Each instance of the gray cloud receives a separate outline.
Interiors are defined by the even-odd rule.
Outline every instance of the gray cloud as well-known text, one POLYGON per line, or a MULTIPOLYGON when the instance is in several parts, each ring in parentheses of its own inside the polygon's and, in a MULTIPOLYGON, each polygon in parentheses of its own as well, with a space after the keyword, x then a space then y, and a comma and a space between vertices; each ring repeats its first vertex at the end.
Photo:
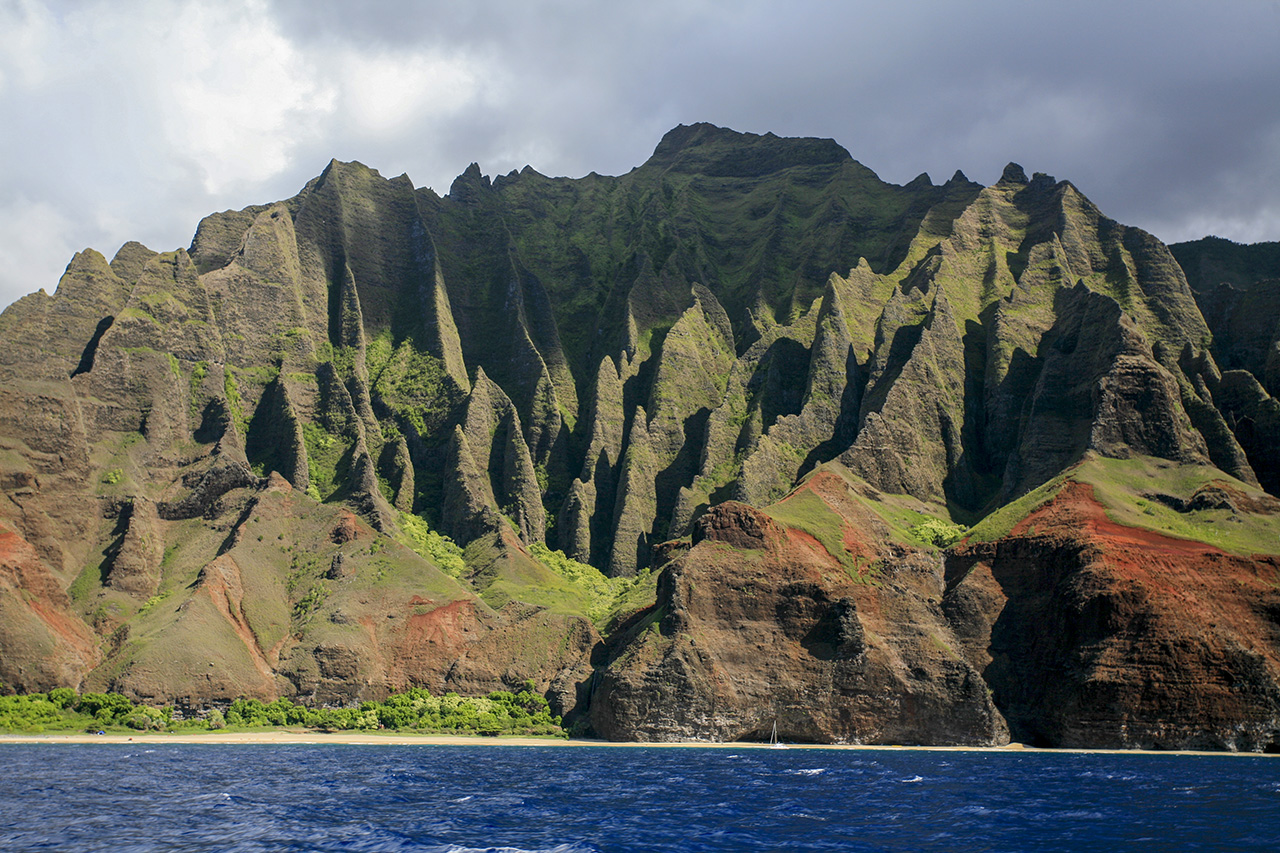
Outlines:
POLYGON ((491 175, 529 164, 548 175, 619 174, 642 162, 665 131, 680 122, 708 121, 746 131, 833 137, 884 178, 901 184, 923 171, 942 181, 958 168, 988 184, 1009 160, 1073 181, 1109 215, 1172 242, 1213 233, 1243 241, 1280 239, 1280 18, 1280 3, 1265 0, 1048 4, 905 2, 892 4, 827 0, 611 3, 572 0, 458 3, 249 0, 215 6, 182 0, 61 3, 0 0, 0 164, 0 305, 40 287, 50 291, 72 251, 91 245, 109 255, 127 238, 164 250, 185 244, 204 213, 290 196, 333 157, 361 160, 390 176, 402 172, 440 192, 474 159, 491 175))

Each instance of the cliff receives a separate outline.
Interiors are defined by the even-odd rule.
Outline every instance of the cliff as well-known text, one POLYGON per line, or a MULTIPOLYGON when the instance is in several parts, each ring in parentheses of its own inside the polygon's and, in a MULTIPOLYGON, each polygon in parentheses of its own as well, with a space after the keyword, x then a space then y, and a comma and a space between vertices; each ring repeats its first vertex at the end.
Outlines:
POLYGON ((473 164, 442 197, 356 163, 334 162, 290 200, 207 216, 187 250, 159 253, 130 242, 110 261, 89 249, 73 258, 54 295, 28 295, 0 316, 0 511, 1 682, 14 691, 78 685, 194 707, 243 695, 341 705, 415 685, 477 693, 534 680, 560 713, 610 738, 759 738, 776 722, 784 737, 817 741, 999 743, 1010 737, 1054 745, 1197 745, 1260 750, 1280 741, 1275 585, 1280 413, 1274 396, 1276 266, 1256 251, 1244 260, 1179 248, 1108 219, 1071 184, 1010 165, 998 183, 885 184, 831 140, 785 139, 698 125, 671 130, 645 164, 620 177, 547 178, 529 168, 490 180, 473 164))

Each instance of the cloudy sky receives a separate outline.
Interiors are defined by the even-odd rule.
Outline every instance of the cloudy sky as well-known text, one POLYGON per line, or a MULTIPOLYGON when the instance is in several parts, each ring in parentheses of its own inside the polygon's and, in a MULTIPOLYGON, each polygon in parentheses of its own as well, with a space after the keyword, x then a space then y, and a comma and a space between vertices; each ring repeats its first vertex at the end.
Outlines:
POLYGON ((110 257, 129 238, 161 251, 187 245, 203 214, 291 197, 332 158, 360 160, 390 177, 402 172, 441 193, 472 160, 493 176, 528 164, 549 175, 622 174, 645 160, 665 131, 678 124, 707 121, 745 131, 834 138, 885 180, 903 184, 924 170, 940 183, 960 168, 972 179, 992 184, 1008 161, 1071 180, 1109 215, 1172 242, 1212 233, 1244 242, 1280 239, 1280 0, 1076 0, 1072 2, 763 0, 471 0, 452 2, 305 0, 66 0, 0 0, 0 307, 40 287, 51 292, 72 253, 90 245, 110 257))

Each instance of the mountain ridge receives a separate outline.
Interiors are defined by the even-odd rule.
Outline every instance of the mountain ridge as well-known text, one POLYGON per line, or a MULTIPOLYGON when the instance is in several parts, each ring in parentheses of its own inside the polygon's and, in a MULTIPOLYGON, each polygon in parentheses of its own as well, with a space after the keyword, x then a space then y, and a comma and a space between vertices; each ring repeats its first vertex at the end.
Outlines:
MULTIPOLYGON (((1124 617, 1086 640, 1098 648, 1130 642, 1133 619, 1162 625, 1178 602, 1150 592, 1114 605, 1115 586, 1158 583, 1132 573, 1156 540, 1092 528, 1047 539, 1013 517, 1057 496, 1091 519, 1082 488, 1125 526, 1215 543, 1150 565, 1186 575, 1226 558, 1252 597, 1230 629, 1177 666, 1275 698, 1280 672, 1273 590, 1247 579, 1273 572, 1280 406, 1273 397, 1276 336, 1249 309, 1277 293, 1268 256, 1200 261, 1191 286, 1192 244, 1171 251, 1148 233, 1110 221, 1070 183, 1010 163, 998 183, 885 184, 834 141, 755 136, 699 123, 670 130, 646 163, 619 177, 548 178, 529 168, 491 180, 473 163, 444 195, 335 159, 293 199, 206 216, 188 249, 161 254, 127 243, 111 262, 89 249, 73 258, 55 294, 26 296, 0 316, 5 405, 0 421, 0 526, 14 540, 4 559, 4 683, 10 690, 86 685, 196 708, 246 695, 342 704, 416 685, 481 692, 533 679, 571 723, 618 738, 749 737, 765 724, 745 697, 789 684, 772 702, 781 728, 802 739, 996 743, 1013 736, 1057 745, 1213 742, 1224 748, 1265 748, 1280 724, 1274 699, 1234 706, 1251 735, 1233 735, 1228 718, 1178 719, 1178 702, 1118 688, 1114 708, 1085 727, 1048 718, 1065 701, 1087 717, 1097 677, 1124 678, 1069 643, 1011 665, 992 655, 1033 594, 1005 555, 1024 549, 1062 567, 1065 586, 1124 617), (1046 666, 1079 668, 1076 696, 1013 696, 1000 679, 1046 666), (780 661, 765 679, 741 667, 754 658, 723 612, 737 612, 780 661), (995 550, 952 542, 961 531, 1000 527, 995 550), (914 722, 889 725, 886 715, 910 700, 934 709, 914 722), (212 649, 203 665, 165 650, 212 649), (1145 729, 1128 723, 1146 710, 1165 722, 1145 729), (719 590, 700 606, 693 585, 719 590), (1229 291, 1207 283, 1228 268, 1229 291)), ((1214 584, 1201 609, 1228 606, 1214 584)))

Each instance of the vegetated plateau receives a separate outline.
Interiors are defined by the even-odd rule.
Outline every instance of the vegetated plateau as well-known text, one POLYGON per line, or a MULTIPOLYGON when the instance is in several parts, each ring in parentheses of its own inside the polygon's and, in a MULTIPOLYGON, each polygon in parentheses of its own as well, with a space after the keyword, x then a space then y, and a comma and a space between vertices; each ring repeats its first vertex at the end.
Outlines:
POLYGON ((1213 239, 1173 247, 1107 218, 1071 184, 1012 165, 988 188, 964 177, 886 185, 833 141, 749 135, 702 124, 671 130, 645 164, 620 177, 548 178, 528 168, 490 181, 474 164, 443 195, 336 160, 290 200, 207 216, 187 250, 159 253, 129 242, 109 261, 91 249, 74 256, 53 297, 38 291, 5 310, 0 327, 0 690, 110 692, 189 717, 242 700, 356 710, 416 688, 477 698, 532 685, 573 730, 621 740, 765 739, 835 742, 1280 749, 1280 261, 1274 244, 1247 247, 1213 239))

